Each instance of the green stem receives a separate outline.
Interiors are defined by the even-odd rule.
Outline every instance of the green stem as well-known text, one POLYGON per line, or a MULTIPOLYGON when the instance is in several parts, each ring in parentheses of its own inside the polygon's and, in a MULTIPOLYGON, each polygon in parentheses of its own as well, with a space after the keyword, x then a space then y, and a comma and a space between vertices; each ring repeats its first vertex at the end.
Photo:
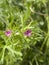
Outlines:
POLYGON ((48 32, 47 34, 41 47, 40 50, 42 50, 45 44, 48 39, 48 32))
POLYGON ((35 58, 36 65, 39 65, 36 57, 35 58))

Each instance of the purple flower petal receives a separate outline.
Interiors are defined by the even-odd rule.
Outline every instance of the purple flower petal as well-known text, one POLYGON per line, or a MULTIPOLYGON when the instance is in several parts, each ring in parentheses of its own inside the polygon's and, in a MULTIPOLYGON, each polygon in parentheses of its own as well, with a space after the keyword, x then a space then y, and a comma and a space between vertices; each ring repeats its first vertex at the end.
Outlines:
POLYGON ((24 33, 25 36, 31 36, 31 32, 33 31, 30 30, 26 30, 24 33))
POLYGON ((11 34, 12 33, 11 30, 7 30, 9 31, 5 31, 5 35, 9 37, 11 34))

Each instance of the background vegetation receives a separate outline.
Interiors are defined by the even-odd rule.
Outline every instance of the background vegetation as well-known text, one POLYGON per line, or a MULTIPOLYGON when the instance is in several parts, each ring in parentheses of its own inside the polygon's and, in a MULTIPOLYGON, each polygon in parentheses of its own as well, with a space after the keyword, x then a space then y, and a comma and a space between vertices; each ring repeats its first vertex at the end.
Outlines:
POLYGON ((0 65, 49 65, 49 0, 0 0, 0 65))

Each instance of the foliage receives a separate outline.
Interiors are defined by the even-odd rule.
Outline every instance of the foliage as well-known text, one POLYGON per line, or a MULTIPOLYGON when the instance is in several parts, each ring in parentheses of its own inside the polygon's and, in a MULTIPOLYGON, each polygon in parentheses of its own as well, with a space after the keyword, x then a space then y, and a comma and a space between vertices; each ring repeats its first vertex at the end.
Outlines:
POLYGON ((49 65, 49 1, 47 0, 0 0, 0 65, 49 65))

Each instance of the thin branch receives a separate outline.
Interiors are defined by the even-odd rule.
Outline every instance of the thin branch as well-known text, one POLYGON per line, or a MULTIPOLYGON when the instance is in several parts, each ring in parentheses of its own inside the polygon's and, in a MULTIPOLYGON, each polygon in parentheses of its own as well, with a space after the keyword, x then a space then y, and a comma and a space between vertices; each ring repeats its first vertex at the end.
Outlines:
POLYGON ((30 8, 30 9, 32 13, 36 13, 36 14, 44 16, 48 16, 48 14, 44 14, 39 12, 33 11, 31 7, 30 8))

